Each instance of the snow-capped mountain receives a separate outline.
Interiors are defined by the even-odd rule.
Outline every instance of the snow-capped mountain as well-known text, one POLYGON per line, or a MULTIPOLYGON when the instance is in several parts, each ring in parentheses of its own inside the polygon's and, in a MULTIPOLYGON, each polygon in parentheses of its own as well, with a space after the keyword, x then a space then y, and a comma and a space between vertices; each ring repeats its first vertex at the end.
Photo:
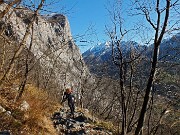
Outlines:
MULTIPOLYGON (((114 66, 114 65, 112 57, 112 47, 113 47, 110 41, 107 41, 107 42, 96 45, 92 47, 84 53, 83 52, 83 57, 87 65, 88 65, 91 72, 96 74, 99 75, 112 75, 116 74, 116 68, 118 67, 114 66)), ((120 47, 122 51, 124 56, 128 55, 128 53, 132 47, 138 50, 144 50, 145 48, 145 46, 139 46, 138 42, 130 41, 126 42, 124 41, 122 42, 120 47)), ((118 50, 115 50, 115 54, 116 52, 118 50)))
MULTIPOLYGON (((112 58, 112 46, 110 41, 100 44, 94 46, 85 52, 83 53, 83 57, 91 72, 98 75, 108 75, 113 76, 119 72, 115 69, 117 68, 114 64, 112 58)), ((159 61, 164 62, 162 61, 180 62, 180 32, 169 39, 164 39, 160 47, 160 50, 159 61)), ((123 57, 128 57, 128 55, 132 47, 137 51, 135 52, 141 53, 145 56, 149 58, 152 56, 153 45, 147 46, 143 45, 139 45, 137 42, 131 41, 127 41, 129 42, 122 41, 120 47, 122 52, 123 57)), ((116 49, 115 51, 118 55, 118 51, 116 49)))
MULTIPOLYGON (((85 57, 89 55, 89 54, 92 55, 97 55, 95 56, 99 55, 98 56, 106 54, 112 52, 112 45, 110 41, 106 41, 105 43, 101 43, 94 46, 90 48, 90 49, 83 53, 83 57, 85 57)), ((122 52, 126 52, 130 50, 130 49, 133 44, 133 47, 138 48, 139 46, 140 45, 136 42, 132 41, 127 41, 129 42, 122 41, 121 44, 121 48, 122 52)))
POLYGON ((104 43, 100 43, 92 47, 84 53, 84 55, 88 53, 90 53, 96 55, 104 53, 107 51, 111 49, 111 45, 109 41, 108 41, 104 43))
POLYGON ((180 33, 177 34, 173 36, 169 39, 163 40, 163 41, 160 47, 160 54, 159 59, 165 61, 171 61, 180 62, 180 33))

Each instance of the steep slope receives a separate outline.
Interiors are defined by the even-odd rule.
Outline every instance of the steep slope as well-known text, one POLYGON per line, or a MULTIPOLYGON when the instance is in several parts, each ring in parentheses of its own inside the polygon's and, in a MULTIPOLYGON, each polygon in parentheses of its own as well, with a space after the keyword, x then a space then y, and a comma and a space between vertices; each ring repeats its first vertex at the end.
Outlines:
MULTIPOLYGON (((79 49, 75 44, 72 38, 69 23, 66 17, 60 14, 54 14, 50 16, 43 16, 38 14, 35 21, 32 22, 32 19, 35 14, 29 9, 23 7, 11 8, 9 12, 4 16, 6 17, 0 19, 0 81, 8 70, 11 64, 12 69, 9 76, 5 79, 0 87, 0 134, 7 134, 11 133, 16 135, 25 134, 31 134, 33 135, 37 134, 52 135, 59 134, 59 132, 55 131, 52 121, 50 119, 51 114, 60 107, 59 101, 61 101, 61 97, 65 88, 69 87, 73 87, 74 91, 77 96, 81 96, 82 87, 93 82, 93 79, 86 66, 80 53, 79 49), (32 28, 28 29, 31 23, 33 23, 32 28), (15 55, 19 50, 19 54, 15 56, 15 55), (18 49, 23 46, 22 50, 18 49), (20 94, 21 98, 17 98, 20 94)), ((0 4, 0 13, 4 10, 7 4, 0 4)))
MULTIPOLYGON (((91 80, 89 79, 90 74, 86 66, 80 53, 79 48, 75 44, 72 38, 69 23, 67 19, 64 15, 59 14, 55 14, 51 16, 44 16, 38 15, 35 22, 33 24, 33 29, 30 30, 30 33, 26 41, 26 46, 24 49, 24 55, 26 57, 28 48, 32 46, 30 51, 32 55, 35 59, 31 65, 31 66, 35 65, 36 69, 34 70, 32 74, 37 77, 41 78, 41 87, 43 87, 50 90, 61 91, 66 87, 73 87, 76 92, 81 88, 81 84, 83 80, 91 80), (39 66, 36 66, 38 62, 39 66)), ((5 35, 18 46, 23 39, 27 29, 27 27, 31 22, 31 17, 33 16, 33 12, 28 9, 22 7, 15 10, 11 9, 12 15, 7 22, 6 17, 1 20, 1 29, 5 28, 5 35)), ((17 61, 23 65, 23 58, 17 61)), ((5 6, 1 5, 0 10, 2 11, 5 6)), ((37 80, 33 80, 39 85, 37 80)))

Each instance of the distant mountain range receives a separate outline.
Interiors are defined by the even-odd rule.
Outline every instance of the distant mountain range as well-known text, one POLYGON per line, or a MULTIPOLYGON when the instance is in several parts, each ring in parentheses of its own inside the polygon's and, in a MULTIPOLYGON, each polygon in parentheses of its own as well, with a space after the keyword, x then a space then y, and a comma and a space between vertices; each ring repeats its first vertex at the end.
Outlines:
POLYGON ((167 39, 163 40, 163 41, 160 47, 160 54, 159 59, 164 61, 168 60, 166 61, 170 61, 179 62, 180 64, 180 33, 177 34, 173 36, 169 39, 167 39))
MULTIPOLYGON (((163 40, 162 45, 161 43, 160 49, 158 69, 158 74, 157 72, 158 79, 156 85, 156 93, 168 97, 169 99, 173 99, 177 100, 180 95, 179 91, 180 87, 179 85, 180 77, 180 72, 179 74, 180 68, 180 32, 169 39, 163 40)), ((112 47, 110 42, 105 42, 105 43, 97 45, 91 48, 84 53, 83 54, 83 58, 91 73, 97 76, 102 77, 109 77, 114 79, 118 79, 119 77, 119 71, 118 66, 115 65, 112 58, 112 47)), ((140 84, 140 88, 142 85, 142 87, 146 85, 146 81, 148 77, 150 69, 151 58, 153 50, 153 45, 147 46, 143 45, 139 46, 137 42, 131 41, 127 42, 121 42, 121 49, 124 57, 128 59, 130 53, 131 47, 132 45, 137 53, 141 54, 144 58, 140 63, 136 64, 136 69, 134 75, 134 82, 140 84)))
MULTIPOLYGON (((107 42, 100 44, 94 46, 85 52, 83 53, 83 57, 91 72, 91 73, 95 74, 99 76, 104 75, 113 77, 114 75, 115 77, 118 71, 117 67, 114 65, 112 57, 112 47, 111 42, 107 41, 107 42)), ((164 61, 175 62, 180 63, 180 33, 179 33, 168 39, 163 40, 162 45, 161 43, 160 50, 159 61, 164 62, 164 61)), ((132 45, 140 54, 141 50, 143 53, 143 55, 147 56, 149 59, 151 55, 152 56, 153 45, 148 46, 144 45, 142 45, 140 46, 137 42, 131 41, 127 41, 129 42, 122 41, 121 44, 121 49, 125 58, 129 53, 132 45)))

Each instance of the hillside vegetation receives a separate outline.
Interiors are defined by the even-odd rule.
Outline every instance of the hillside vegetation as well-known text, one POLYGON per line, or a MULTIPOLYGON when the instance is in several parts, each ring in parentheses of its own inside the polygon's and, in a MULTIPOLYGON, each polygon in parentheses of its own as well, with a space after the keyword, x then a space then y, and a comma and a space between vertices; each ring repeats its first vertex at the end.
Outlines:
MULTIPOLYGON (((131 32, 121 28, 123 21, 119 12, 113 11, 112 23, 112 30, 107 27, 107 33, 111 41, 90 50, 84 54, 84 60, 79 50, 72 37, 68 20, 65 15, 59 14, 42 15, 40 11, 45 11, 47 4, 45 0, 35 1, 38 3, 30 3, 27 1, 14 0, 10 1, 0 1, 0 132, 6 132, 14 135, 34 135, 81 134, 94 135, 98 134, 107 135, 111 134, 120 135, 176 135, 180 134, 179 120, 180 116, 179 103, 179 55, 179 34, 175 35, 171 39, 164 40, 165 35, 171 31, 168 26, 170 17, 171 10, 176 10, 177 2, 167 0, 163 3, 158 0, 156 2, 135 0, 132 9, 145 16, 147 22, 154 33, 147 43, 153 40, 153 44, 149 44, 149 46, 140 45, 134 41, 122 42, 123 38, 131 32), (74 116, 69 115, 69 111, 66 106, 62 106, 62 96, 67 88, 72 89, 76 98, 76 111, 74 116), (152 10, 154 16, 156 16, 152 21, 149 16, 152 10), (164 21, 161 15, 165 16, 164 21)), ((135 34, 141 37, 139 32, 140 28, 139 25, 135 34)))
POLYGON ((50 117, 54 111, 58 109, 60 106, 57 101, 51 100, 54 98, 50 98, 47 92, 32 85, 27 85, 25 89, 25 92, 22 97, 18 102, 15 102, 15 97, 17 96, 18 92, 18 86, 16 83, 12 83, 9 85, 4 86, 0 93, 0 116, 1 114, 0 121, 1 121, 0 126, 0 130, 3 131, 8 131, 14 135, 18 135, 23 134, 21 135, 32 134, 32 135, 39 134, 49 134, 53 135, 57 134, 56 130, 54 129, 52 121, 51 122, 50 117))

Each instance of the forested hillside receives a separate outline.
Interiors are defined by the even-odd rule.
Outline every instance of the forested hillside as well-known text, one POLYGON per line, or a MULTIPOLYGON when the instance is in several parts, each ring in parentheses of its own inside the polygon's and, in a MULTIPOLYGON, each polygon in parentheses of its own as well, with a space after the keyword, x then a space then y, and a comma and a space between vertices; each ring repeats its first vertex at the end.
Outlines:
MULTIPOLYGON (((178 99, 180 93, 179 92, 180 87, 179 86, 180 76, 179 72, 180 68, 179 63, 180 65, 180 52, 179 48, 180 42, 180 38, 179 33, 171 37, 171 38, 164 40, 163 41, 160 48, 158 71, 158 81, 156 90, 157 94, 160 94, 171 99, 178 99)), ((118 66, 114 63, 113 59, 112 50, 112 46, 111 42, 106 42, 95 46, 83 53, 83 57, 90 70, 91 73, 96 75, 100 77, 104 76, 112 78, 116 80, 120 79, 119 78, 119 70, 118 66)), ((123 55, 125 57, 128 59, 133 47, 135 51, 136 51, 141 53, 141 57, 145 58, 138 65, 138 71, 136 74, 137 78, 142 82, 144 78, 147 78, 149 70, 147 65, 149 65, 152 54, 153 49, 153 45, 148 46, 142 45, 140 45, 136 42, 131 41, 127 42, 123 42, 121 43, 123 55)))

